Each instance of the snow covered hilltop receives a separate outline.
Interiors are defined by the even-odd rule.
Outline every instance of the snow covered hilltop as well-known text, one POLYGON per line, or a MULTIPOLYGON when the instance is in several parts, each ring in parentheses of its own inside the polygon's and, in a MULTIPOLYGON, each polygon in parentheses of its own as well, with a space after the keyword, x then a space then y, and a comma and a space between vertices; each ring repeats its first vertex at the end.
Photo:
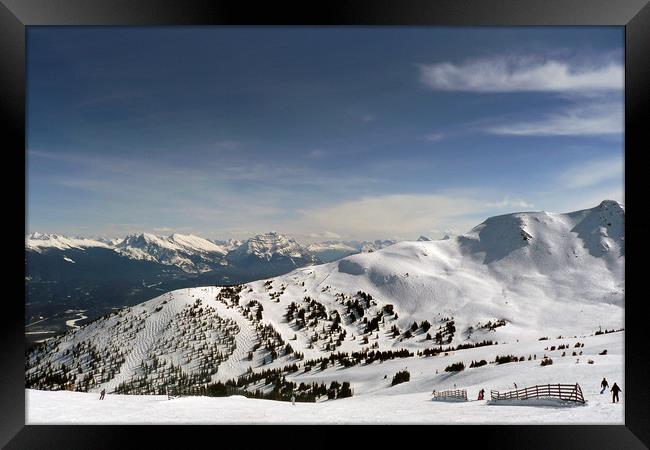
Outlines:
MULTIPOLYGON (((515 379, 522 387, 527 383, 581 383, 597 385, 604 374, 622 382, 622 331, 624 314, 624 206, 616 202, 606 200, 594 208, 565 214, 538 212, 517 213, 489 218, 466 234, 444 240, 401 242, 370 253, 356 254, 330 263, 299 268, 285 275, 226 288, 213 286, 177 290, 96 320, 62 336, 47 340, 27 356, 26 387, 131 394, 162 394, 168 391, 186 394, 256 393, 259 397, 285 399, 293 392, 303 401, 330 398, 388 395, 430 395, 432 389, 460 387, 508 388, 515 379), (391 387, 393 376, 400 370, 413 372, 409 381, 391 387), (551 358, 552 364, 539 362, 551 358)), ((582 385, 588 402, 592 388, 582 385)))

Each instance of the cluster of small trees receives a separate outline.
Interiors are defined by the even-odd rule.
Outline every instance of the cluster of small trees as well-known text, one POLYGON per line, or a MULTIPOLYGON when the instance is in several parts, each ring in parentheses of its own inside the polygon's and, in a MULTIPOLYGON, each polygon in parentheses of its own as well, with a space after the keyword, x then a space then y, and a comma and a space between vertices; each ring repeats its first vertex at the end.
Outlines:
POLYGON ((243 285, 235 285, 233 286, 229 286, 221 287, 220 291, 217 295, 215 299, 222 302, 228 306, 238 306, 240 298, 240 294, 244 287, 243 285))
POLYGON ((479 325, 479 329, 480 328, 490 331, 494 331, 497 328, 506 325, 506 321, 503 319, 499 319, 493 322, 489 321, 484 324, 479 325))
POLYGON ((450 319, 443 319, 442 321, 444 325, 439 326, 437 331, 434 337, 436 344, 441 345, 446 343, 448 344, 452 342, 454 334, 456 331, 455 322, 450 319))
POLYGON ((382 351, 365 349, 361 351, 349 353, 332 353, 327 357, 309 360, 304 363, 304 368, 305 372, 310 371, 312 367, 320 366, 324 370, 329 365, 334 366, 338 363, 347 368, 363 363, 367 364, 371 364, 376 361, 381 362, 398 358, 412 357, 414 354, 405 349, 395 350, 390 350, 382 351))
POLYGON ((550 358, 546 356, 545 355, 540 364, 542 366, 551 365, 553 364, 553 360, 550 358))
POLYGON ((366 321, 366 326, 364 330, 364 333, 370 333, 373 331, 379 331, 380 325, 380 323, 383 323, 383 313, 380 311, 369 321, 368 322, 364 316, 364 320, 366 321))
POLYGON ((410 380, 410 373, 408 370, 404 369, 404 370, 398 372, 394 375, 392 380, 391 385, 392 386, 402 383, 407 382, 410 380))
POLYGON ((622 331, 624 331, 624 328, 619 328, 621 329, 612 329, 610 330, 606 329, 603 331, 604 330, 600 330, 596 331, 594 335, 599 335, 611 333, 622 331))
POLYGON ((269 292, 270 301, 271 300, 275 300, 278 304, 280 301, 280 296, 285 292, 286 288, 286 286, 285 285, 281 285, 280 289, 278 291, 274 292, 269 292))
POLYGON ((445 368, 445 372, 455 372, 462 371, 466 368, 463 362, 457 362, 450 365, 445 368))
POLYGON ((314 300, 310 296, 304 297, 305 306, 300 306, 293 302, 288 305, 285 315, 287 322, 291 323, 295 317, 296 322, 295 322, 299 329, 305 328, 308 323, 313 326, 317 325, 319 319, 329 319, 324 305, 314 300))
POLYGON ((345 304, 346 308, 346 313, 352 323, 364 317, 365 311, 369 306, 368 302, 362 301, 358 299, 353 299, 355 301, 347 300, 345 304))
POLYGON ((459 344, 455 346, 450 346, 445 348, 439 347, 426 348, 417 352, 418 356, 422 356, 426 357, 433 356, 437 355, 441 353, 447 353, 453 351, 479 347, 491 345, 495 345, 496 343, 490 340, 484 340, 480 342, 474 343, 459 344))
POLYGON ((333 381, 328 389, 324 383, 306 384, 302 381, 299 385, 286 379, 286 374, 298 371, 297 365, 293 364, 282 368, 272 369, 266 369, 259 372, 253 372, 250 368, 247 373, 235 379, 229 380, 224 383, 216 383, 207 386, 211 393, 206 395, 223 396, 238 393, 251 397, 278 400, 289 400, 291 396, 295 395, 297 401, 315 401, 320 397, 326 395, 331 399, 349 397, 353 395, 350 383, 333 381), (251 390, 254 385, 256 390, 251 390))
POLYGON ((342 384, 336 381, 332 381, 329 388, 327 392, 328 399, 333 399, 350 397, 354 394, 348 381, 342 383, 342 384))
MULTIPOLYGON (((418 330, 422 329, 423 333, 428 331, 431 327, 431 324, 426 320, 424 320, 419 326, 417 322, 418 321, 414 321, 410 328, 405 331, 404 336, 407 339, 412 337, 418 330)), ((427 339, 431 339, 431 335, 427 334, 427 339)), ((396 326, 393 327, 397 328, 396 326)))
POLYGON ((525 357, 524 356, 518 357, 514 355, 502 355, 504 356, 497 355, 495 358, 494 362, 497 364, 503 364, 513 362, 525 361, 525 357))

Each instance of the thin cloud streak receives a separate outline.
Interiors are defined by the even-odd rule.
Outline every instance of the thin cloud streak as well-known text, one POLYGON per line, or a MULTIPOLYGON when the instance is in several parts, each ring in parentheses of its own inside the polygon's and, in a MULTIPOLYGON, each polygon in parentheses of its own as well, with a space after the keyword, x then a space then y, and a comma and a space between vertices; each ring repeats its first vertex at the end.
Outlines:
POLYGON ((618 103, 606 103, 606 104, 575 106, 565 111, 552 113, 537 121, 526 121, 505 124, 486 128, 483 130, 491 134, 521 136, 590 136, 622 134, 624 125, 622 105, 618 103))
POLYGON ((557 92, 622 90, 624 85, 624 70, 621 64, 609 63, 580 70, 575 69, 569 62, 517 56, 500 57, 470 60, 460 64, 445 62, 419 66, 421 80, 429 89, 449 91, 484 92, 519 92, 544 91, 557 92))
POLYGON ((568 189, 577 189, 589 187, 602 184, 609 181, 622 181, 624 173, 624 160, 621 154, 621 157, 595 160, 589 161, 569 169, 562 173, 559 178, 560 185, 568 189))
POLYGON ((509 196, 505 196, 502 201, 495 202, 491 202, 486 204, 487 207, 496 208, 532 208, 534 205, 525 201, 525 200, 518 198, 512 198, 509 196))

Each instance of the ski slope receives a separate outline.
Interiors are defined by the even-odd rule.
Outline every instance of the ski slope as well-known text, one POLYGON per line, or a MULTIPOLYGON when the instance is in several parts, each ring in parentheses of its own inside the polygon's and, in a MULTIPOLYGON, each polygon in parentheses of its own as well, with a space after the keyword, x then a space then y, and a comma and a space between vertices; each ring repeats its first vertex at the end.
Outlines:
POLYGON ((329 368, 323 372, 294 377, 299 381, 345 379, 350 380, 355 390, 354 397, 313 403, 295 403, 250 399, 241 396, 223 397, 184 397, 167 400, 167 396, 107 395, 105 401, 99 401, 96 393, 26 390, 26 424, 33 424, 352 424, 568 424, 624 424, 625 387, 623 381, 623 332, 577 339, 585 344, 579 364, 574 357, 562 357, 555 352, 538 351, 549 345, 555 345, 565 340, 554 340, 491 346, 455 352, 449 355, 424 358, 414 357, 346 369, 329 368), (548 382, 579 383, 587 402, 584 406, 525 405, 489 404, 490 389, 509 390, 515 382, 519 387, 548 382), (538 360, 485 366, 451 374, 443 371, 450 362, 493 359, 495 354, 528 354, 533 352, 549 354, 555 363, 541 368, 538 360), (432 400, 431 390, 453 389, 454 384, 460 389, 467 389, 469 402, 448 402, 432 400), (616 381, 623 390, 619 404, 611 404, 611 393, 600 394, 599 384, 605 376, 611 385, 616 381), (411 372, 411 381, 390 387, 392 374, 405 367, 411 372), (475 400, 480 388, 486 389, 486 401, 475 400), (597 355, 605 348, 609 349, 607 355, 597 355), (587 364, 589 358, 595 364, 587 364))
MULTIPOLYGON (((605 201, 593 208, 566 214, 531 212, 492 217, 465 234, 444 240, 401 242, 371 253, 353 255, 327 264, 296 269, 285 275, 229 288, 201 287, 174 291, 69 332, 29 357, 27 375, 38 378, 63 365, 75 377, 74 384, 95 393, 105 388, 109 394, 144 375, 156 387, 163 387, 169 378, 169 365, 179 367, 199 384, 234 379, 247 373, 298 365, 298 372, 285 372, 286 380, 308 384, 350 381, 354 397, 299 407, 307 409, 297 417, 282 403, 250 399, 194 398, 169 402, 189 407, 177 417, 163 405, 151 420, 178 420, 182 423, 216 423, 279 420, 308 422, 322 416, 334 423, 399 423, 453 423, 460 419, 479 424, 485 414, 500 423, 568 421, 574 423, 622 423, 622 404, 610 406, 597 391, 602 376, 623 387, 624 331, 599 334, 601 330, 621 330, 624 326, 624 207, 617 202, 605 201), (537 384, 580 384, 589 404, 578 408, 547 408, 540 406, 489 405, 484 402, 448 405, 430 403, 432 390, 467 389, 472 400, 480 389, 511 390, 516 382, 520 388, 537 384), (322 368, 312 361, 332 354, 403 350, 414 352, 414 356, 364 363, 346 367, 338 363, 322 368), (428 358, 417 353, 425 349, 475 344, 487 340, 497 344, 445 352, 428 358), (212 410, 228 404, 232 410, 201 418, 189 411, 194 404, 212 410), (410 382, 390 387, 393 375, 404 368, 411 374, 410 382), (513 355, 524 360, 497 365, 496 356, 513 355), (464 362, 466 369, 460 372, 445 372, 450 364, 464 362), (469 368, 472 361, 487 360, 485 366, 469 368), (553 365, 540 366, 543 357, 552 357, 553 365), (286 343, 303 357, 284 351, 286 343), (397 412, 410 411, 403 419, 397 412), (377 328, 367 330, 373 320, 377 328)), ((45 393, 29 391, 37 420, 45 420, 49 395, 72 396, 75 400, 68 420, 72 420, 89 397, 79 393, 45 393)), ((113 397, 116 402, 128 397, 143 408, 155 408, 152 398, 136 396, 113 397)), ((248 387, 270 392, 271 386, 257 384, 248 387)))

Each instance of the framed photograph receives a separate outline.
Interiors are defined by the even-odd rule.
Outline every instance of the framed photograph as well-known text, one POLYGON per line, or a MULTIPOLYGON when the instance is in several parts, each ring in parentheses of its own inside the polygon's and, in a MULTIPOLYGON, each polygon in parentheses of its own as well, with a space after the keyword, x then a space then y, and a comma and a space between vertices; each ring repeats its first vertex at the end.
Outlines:
MULTIPOLYGON (((3 360, 2 444, 9 448, 100 448, 184 445, 198 438, 217 444, 224 431, 246 440, 245 446, 268 444, 273 433, 286 441, 284 425, 299 446, 317 435, 335 438, 342 430, 331 425, 387 425, 437 445, 494 445, 505 448, 648 448, 648 352, 642 329, 646 318, 641 285, 644 238, 641 155, 649 143, 643 132, 650 95, 650 8, 647 1, 477 1, 343 2, 318 5, 244 5, 234 2, 108 1, 2 1, 0 37, 3 51, 2 100, 12 165, 24 167, 24 274, 24 300, 8 297, 3 360), (468 434, 453 425, 473 427, 468 434)), ((346 427, 346 434, 366 442, 368 428, 346 427)))

